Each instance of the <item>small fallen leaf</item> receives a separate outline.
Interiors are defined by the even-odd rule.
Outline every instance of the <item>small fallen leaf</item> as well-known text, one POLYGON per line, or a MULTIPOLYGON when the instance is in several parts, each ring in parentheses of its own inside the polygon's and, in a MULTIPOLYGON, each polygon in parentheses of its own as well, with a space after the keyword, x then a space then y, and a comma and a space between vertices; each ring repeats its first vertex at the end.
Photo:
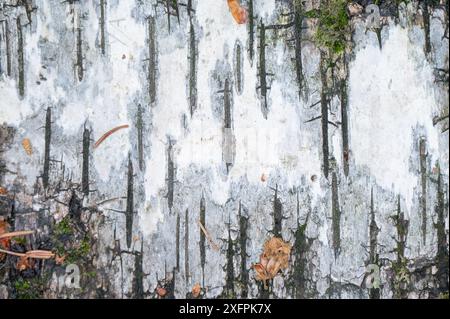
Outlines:
POLYGON ((23 271, 28 269, 32 269, 34 265, 34 261, 29 258, 25 256, 21 256, 23 257, 20 257, 16 265, 16 267, 19 271, 23 271))
POLYGON ((32 154, 32 147, 30 139, 26 138, 22 140, 22 145, 27 155, 31 156, 32 154))
POLYGON ((165 288, 158 286, 156 289, 156 293, 159 295, 157 296, 164 297, 167 295, 167 290, 165 288))
POLYGON ((227 0, 231 13, 233 17, 238 24, 244 24, 247 22, 248 18, 248 14, 246 9, 241 6, 239 0, 227 0))
POLYGON ((192 295, 194 298, 198 298, 201 292, 201 287, 199 283, 196 283, 192 289, 192 295))
POLYGON ((264 243, 264 252, 260 256, 260 262, 253 265, 256 275, 256 280, 263 281, 265 289, 267 288, 266 281, 272 279, 282 270, 287 268, 289 263, 289 258, 291 250, 291 244, 284 242, 281 238, 273 237, 264 243))
MULTIPOLYGON (((0 239, 0 249, 4 249, 8 250, 10 247, 10 238, 2 238, 4 239, 0 239)), ((8 232, 9 228, 9 224, 5 221, 0 221, 0 236, 8 232)), ((1 252, 0 253, 0 261, 2 261, 6 256, 6 254, 1 252)))
POLYGON ((55 255, 55 261, 57 265, 61 265, 65 262, 66 256, 66 255, 61 256, 57 255, 55 255))
POLYGON ((6 189, 2 187, 0 187, 0 195, 7 195, 8 193, 6 189))

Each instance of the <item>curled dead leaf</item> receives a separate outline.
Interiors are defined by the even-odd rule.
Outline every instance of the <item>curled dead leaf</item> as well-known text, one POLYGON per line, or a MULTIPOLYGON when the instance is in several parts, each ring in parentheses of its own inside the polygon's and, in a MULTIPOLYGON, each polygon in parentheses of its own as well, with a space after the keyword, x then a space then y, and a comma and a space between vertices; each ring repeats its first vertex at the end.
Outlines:
POLYGON ((266 281, 272 279, 282 270, 287 268, 289 263, 289 258, 291 250, 291 244, 284 242, 281 238, 273 237, 266 241, 264 245, 264 252, 260 256, 260 262, 252 266, 256 274, 256 280, 263 281, 264 283, 264 287, 266 287, 266 281))
POLYGON ((25 151, 27 155, 31 156, 33 152, 32 149, 32 147, 30 139, 26 138, 22 140, 22 146, 25 151))

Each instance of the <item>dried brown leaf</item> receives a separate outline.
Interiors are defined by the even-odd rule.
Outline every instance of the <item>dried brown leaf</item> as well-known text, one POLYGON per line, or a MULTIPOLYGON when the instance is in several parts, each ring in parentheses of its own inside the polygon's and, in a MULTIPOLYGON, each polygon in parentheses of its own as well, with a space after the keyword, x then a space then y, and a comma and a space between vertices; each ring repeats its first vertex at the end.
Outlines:
POLYGON ((26 138, 25 137, 22 141, 22 146, 25 151, 27 155, 31 156, 33 152, 32 149, 32 147, 30 139, 26 138))

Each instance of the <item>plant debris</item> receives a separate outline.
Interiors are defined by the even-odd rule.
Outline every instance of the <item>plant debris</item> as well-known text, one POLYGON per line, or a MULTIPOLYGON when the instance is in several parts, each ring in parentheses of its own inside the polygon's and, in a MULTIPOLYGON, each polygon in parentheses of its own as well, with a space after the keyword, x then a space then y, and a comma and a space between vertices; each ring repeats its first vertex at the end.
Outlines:
MULTIPOLYGON (((0 221, 0 245, 0 249, 9 249, 10 247, 10 241, 9 237, 3 238, 1 238, 1 236, 8 232, 9 228, 9 224, 5 221, 0 221)), ((0 253, 0 261, 4 261, 3 260, 6 256, 6 254, 2 253, 0 253)))
POLYGON ((290 253, 292 248, 291 244, 284 242, 281 238, 273 237, 266 241, 264 245, 264 252, 260 256, 260 262, 253 265, 253 269, 255 270, 256 274, 256 280, 263 281, 265 289, 267 287, 267 280, 273 279, 280 271, 286 269, 288 266, 290 253))
POLYGON ((96 148, 107 138, 114 133, 122 129, 128 128, 130 126, 128 125, 123 125, 116 127, 110 130, 104 134, 95 142, 94 147, 95 148, 96 148))
POLYGON ((35 232, 33 231, 20 231, 4 233, 2 234, 0 230, 0 239, 10 238, 15 237, 19 237, 33 234, 35 232))
POLYGON ((0 187, 0 195, 7 195, 8 193, 6 189, 2 187, 0 187))
POLYGON ((235 20, 238 24, 244 24, 246 23, 248 19, 248 15, 247 11, 244 7, 240 6, 240 4, 239 0, 226 0, 228 1, 228 5, 230 9, 232 15, 235 20))
POLYGON ((198 298, 200 295, 201 291, 201 287, 199 283, 196 283, 192 289, 192 295, 194 298, 198 298))
POLYGON ((28 269, 32 269, 34 266, 34 261, 28 257, 27 256, 24 256, 20 257, 16 265, 16 268, 20 271, 24 271, 28 269))
POLYGON ((22 146, 25 151, 27 155, 31 156, 33 152, 32 149, 32 147, 30 139, 26 138, 22 140, 22 146))
POLYGON ((207 230, 201 222, 202 221, 198 220, 198 223, 201 229, 205 236, 208 240, 211 246, 215 251, 219 251, 220 250, 219 248, 213 241, 207 230))

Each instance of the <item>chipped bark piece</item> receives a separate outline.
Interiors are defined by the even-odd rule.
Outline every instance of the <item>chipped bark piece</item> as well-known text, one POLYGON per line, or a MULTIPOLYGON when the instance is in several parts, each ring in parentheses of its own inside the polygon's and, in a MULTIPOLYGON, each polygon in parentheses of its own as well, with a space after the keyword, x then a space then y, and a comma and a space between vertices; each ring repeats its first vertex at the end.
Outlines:
POLYGON ((101 136, 94 145, 94 148, 96 148, 106 139, 111 135, 116 132, 122 129, 128 128, 130 126, 128 125, 123 125, 116 127, 110 130, 101 136))
POLYGON ((233 17, 238 24, 244 24, 247 22, 248 18, 248 14, 246 9, 241 6, 239 0, 227 0, 231 13, 233 17))
POLYGON ((31 156, 33 152, 31 143, 30 139, 26 138, 22 140, 22 146, 28 156, 31 156))

